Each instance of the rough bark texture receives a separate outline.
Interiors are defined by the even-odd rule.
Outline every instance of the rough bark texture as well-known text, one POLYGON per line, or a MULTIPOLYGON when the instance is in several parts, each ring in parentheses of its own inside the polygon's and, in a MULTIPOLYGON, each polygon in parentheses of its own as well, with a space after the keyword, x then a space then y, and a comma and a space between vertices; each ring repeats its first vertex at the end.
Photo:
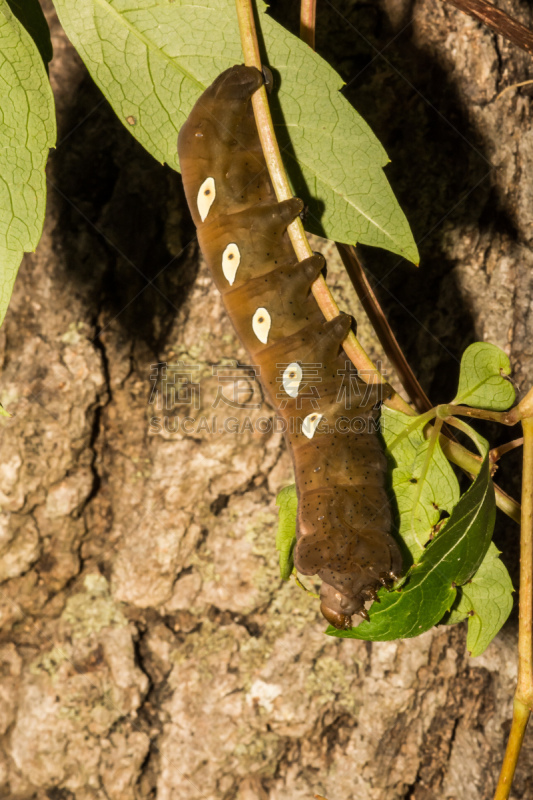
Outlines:
MULTIPOLYGON (((218 383, 210 367, 232 357, 246 362, 198 254, 177 175, 154 162, 129 136, 96 90, 48 7, 56 51, 51 73, 58 106, 59 145, 50 160, 49 209, 44 234, 36 254, 25 258, 0 340, 3 362, 0 400, 15 416, 4 424, 0 448, 1 643, 0 648, 0 797, 16 800, 129 800, 156 797, 160 800, 298 800, 320 794, 332 800, 421 800, 492 797, 509 725, 515 676, 516 622, 512 618, 484 656, 471 661, 465 653, 465 626, 437 629, 415 640, 372 645, 326 638, 315 600, 279 580, 274 542, 276 491, 291 480, 290 463, 280 435, 150 432, 150 365, 159 362, 197 364, 202 372, 200 409, 178 403, 167 415, 210 417, 218 383)), ((533 144, 528 88, 497 94, 532 73, 528 57, 440 0, 389 0, 367 5, 336 0, 319 6, 317 45, 348 81, 347 94, 371 124, 393 159, 387 172, 421 245, 421 270, 371 249, 363 252, 396 331, 433 401, 452 397, 461 351, 474 339, 490 340, 509 352, 522 390, 533 382, 532 266, 533 144)), ((344 308, 356 311, 361 336, 375 356, 378 351, 330 246, 324 245, 330 280, 344 308)), ((527 737, 512 797, 533 799, 533 737, 527 737)), ((511 572, 516 575, 516 528, 500 518, 497 538, 511 572)), ((501 0, 501 7, 528 26, 533 20, 526 2, 501 0)), ((277 2, 272 12, 294 26, 290 4, 277 2)), ((510 457, 501 479, 511 488, 518 465, 510 457)), ((236 417, 272 415, 266 408, 231 412, 236 417)))

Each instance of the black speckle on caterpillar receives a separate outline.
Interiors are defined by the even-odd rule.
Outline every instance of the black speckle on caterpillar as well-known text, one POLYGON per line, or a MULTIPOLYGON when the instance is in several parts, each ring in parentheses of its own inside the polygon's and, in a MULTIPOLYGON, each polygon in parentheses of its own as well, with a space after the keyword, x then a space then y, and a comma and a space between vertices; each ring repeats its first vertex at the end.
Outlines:
POLYGON ((197 229, 199 242, 233 324, 259 370, 264 390, 286 424, 286 436, 294 464, 298 497, 297 542, 294 557, 297 570, 304 575, 317 574, 321 579, 321 610, 326 619, 338 629, 349 628, 353 613, 368 618, 364 603, 375 601, 378 587, 387 586, 402 569, 400 550, 390 533, 391 517, 385 487, 386 461, 373 425, 379 396, 352 369, 349 380, 354 387, 350 405, 340 399, 345 363, 341 345, 354 322, 346 313, 326 322, 311 292, 311 285, 325 269, 325 259, 318 253, 299 263, 287 233, 287 226, 305 210, 299 197, 277 202, 262 153, 251 105, 251 96, 263 83, 263 75, 253 67, 237 66, 223 72, 201 96, 179 134, 178 149, 186 197, 197 229), (317 393, 305 394, 308 386, 314 386, 317 393), (310 364, 314 368, 311 380, 306 374, 310 364), (340 423, 344 420, 346 429, 340 432, 340 423))

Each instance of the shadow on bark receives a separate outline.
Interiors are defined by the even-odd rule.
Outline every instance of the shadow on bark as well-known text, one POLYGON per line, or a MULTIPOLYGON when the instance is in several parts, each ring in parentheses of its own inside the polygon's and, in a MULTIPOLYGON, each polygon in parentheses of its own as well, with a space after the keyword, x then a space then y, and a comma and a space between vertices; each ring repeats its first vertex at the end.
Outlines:
POLYGON ((116 321, 122 329, 125 337, 144 342, 156 354, 163 349, 170 329, 196 275, 196 261, 185 257, 196 245, 196 237, 188 213, 181 215, 186 206, 179 175, 169 167, 158 164, 124 129, 88 75, 84 80, 59 135, 59 144, 51 159, 51 190, 59 195, 62 206, 60 223, 56 230, 56 245, 68 252, 66 280, 71 281, 87 299, 89 317, 95 321, 102 310, 106 325, 116 321))

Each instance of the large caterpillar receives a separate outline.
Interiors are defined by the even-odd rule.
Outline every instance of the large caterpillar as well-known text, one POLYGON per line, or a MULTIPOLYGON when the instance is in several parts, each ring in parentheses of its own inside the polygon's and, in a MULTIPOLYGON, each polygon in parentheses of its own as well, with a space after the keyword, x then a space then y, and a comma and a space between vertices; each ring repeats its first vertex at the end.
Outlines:
POLYGON ((202 250, 236 331, 260 371, 260 378, 267 396, 287 423, 286 436, 293 459, 298 497, 296 567, 299 573, 321 577, 321 610, 327 620, 338 628, 349 628, 354 612, 366 618, 365 601, 375 599, 379 584, 386 584, 401 571, 400 550, 390 534, 391 516, 384 485, 386 461, 373 425, 378 394, 357 377, 355 402, 350 409, 343 403, 341 388, 346 363, 340 349, 353 321, 346 313, 326 322, 311 292, 311 286, 326 264, 319 253, 298 263, 286 229, 304 207, 298 197, 278 202, 264 161, 250 99, 263 82, 263 75, 256 69, 237 65, 223 72, 198 100, 179 134, 178 149, 185 191, 202 250), (306 383, 304 372, 309 363, 313 366, 314 395, 304 390, 306 383))

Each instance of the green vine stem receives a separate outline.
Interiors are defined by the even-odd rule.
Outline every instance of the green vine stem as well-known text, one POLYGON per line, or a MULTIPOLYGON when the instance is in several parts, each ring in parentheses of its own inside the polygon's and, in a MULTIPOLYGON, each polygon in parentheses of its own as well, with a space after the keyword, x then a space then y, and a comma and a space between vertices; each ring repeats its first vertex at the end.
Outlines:
POLYGON ((524 420, 527 418, 533 418, 533 387, 513 410, 511 411, 517 413, 517 420, 524 420))
POLYGON ((300 37, 304 42, 308 44, 311 49, 315 50, 316 6, 316 0, 301 0, 300 13, 300 37))
MULTIPOLYGON (((252 101, 260 139, 267 165, 277 198, 280 202, 293 196, 283 165, 273 126, 265 88, 261 87, 253 96, 252 101)), ((413 408, 394 390, 387 383, 384 377, 375 366, 353 333, 351 331, 343 343, 344 350, 354 365, 368 382, 382 384, 391 394, 385 403, 388 407, 412 416, 417 416, 413 408)), ((262 68, 254 16, 253 0, 235 0, 242 47, 246 65, 262 68)), ((449 440, 441 434, 441 446, 447 458, 469 474, 478 475, 481 465, 481 459, 457 443, 449 440)), ((339 314, 339 309, 323 277, 321 275, 312 286, 313 295, 326 319, 331 320, 339 314)), ((301 261, 313 254, 303 228, 301 220, 297 218, 287 229, 297 256, 301 261)), ((519 505, 495 485, 497 506, 514 520, 518 522, 520 512, 519 505)))
POLYGON ((533 626, 533 438, 533 416, 523 419, 522 424, 524 436, 523 457, 522 500, 520 551, 519 625, 518 644, 518 680, 513 705, 513 716, 511 729, 494 800, 507 800, 510 794, 512 782, 526 728, 533 706, 533 644, 532 640, 533 626))
POLYGON ((519 405, 506 412, 499 412, 451 404, 443 404, 438 407, 437 415, 442 418, 450 416, 462 416, 481 419, 498 422, 499 424, 512 426, 518 423, 520 419, 519 405))

